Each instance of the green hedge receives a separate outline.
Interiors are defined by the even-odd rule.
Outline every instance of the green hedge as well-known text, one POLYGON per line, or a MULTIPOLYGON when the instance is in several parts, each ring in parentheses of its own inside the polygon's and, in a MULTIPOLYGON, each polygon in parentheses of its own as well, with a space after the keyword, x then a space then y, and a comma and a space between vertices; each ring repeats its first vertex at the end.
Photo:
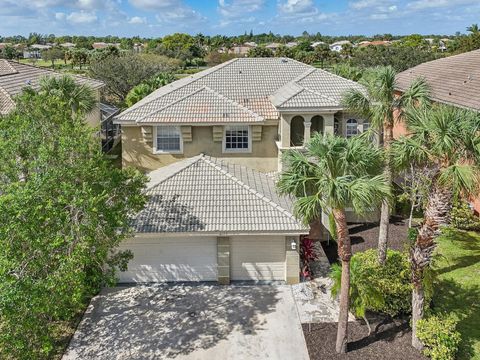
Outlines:
POLYGON ((457 322, 451 317, 431 316, 431 317, 417 321, 417 336, 422 341, 425 346, 423 353, 427 356, 434 360, 454 360, 461 340, 461 335, 456 329, 457 322))

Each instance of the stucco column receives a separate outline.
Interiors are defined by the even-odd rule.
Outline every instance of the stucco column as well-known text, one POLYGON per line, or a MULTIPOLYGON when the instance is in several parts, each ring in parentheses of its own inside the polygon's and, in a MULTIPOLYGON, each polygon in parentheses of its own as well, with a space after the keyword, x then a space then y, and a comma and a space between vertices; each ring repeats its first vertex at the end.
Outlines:
POLYGON ((304 123, 304 140, 303 145, 306 146, 306 143, 310 140, 311 134, 311 121, 307 120, 304 123))
POLYGON ((322 114, 322 115, 324 119, 324 133, 333 135, 334 133, 334 114, 322 114))
POLYGON ((280 132, 281 146, 286 148, 290 146, 290 123, 292 116, 283 114, 280 119, 280 132))
POLYGON ((217 268, 218 272, 217 279, 219 284, 226 285, 230 284, 230 237, 217 237, 217 268))
POLYGON ((300 278, 299 273, 300 275, 300 269, 299 246, 299 236, 288 236, 285 238, 286 258, 285 264, 286 268, 286 284, 294 284, 299 283, 300 278), (292 249, 292 243, 295 244, 294 249, 292 249))

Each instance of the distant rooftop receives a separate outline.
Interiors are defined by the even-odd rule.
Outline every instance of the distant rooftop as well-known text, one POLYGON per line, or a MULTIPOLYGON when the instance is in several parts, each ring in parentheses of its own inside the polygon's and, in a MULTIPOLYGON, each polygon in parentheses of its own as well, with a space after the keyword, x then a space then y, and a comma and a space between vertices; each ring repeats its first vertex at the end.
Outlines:
MULTIPOLYGON (((8 60, 0 59, 0 114, 5 114, 11 111, 14 107, 13 97, 20 93, 25 86, 30 86, 34 88, 38 88, 39 81, 42 77, 57 76, 62 76, 63 74, 55 71, 30 65, 8 60)), ((71 75, 78 84, 86 84, 94 89, 98 89, 104 86, 103 82, 89 78, 76 75, 71 75)))
POLYGON ((480 50, 475 50, 470 52, 439 59, 421 64, 398 74, 397 76, 398 90, 404 91, 415 78, 424 76, 431 88, 431 96, 433 100, 440 102, 480 111, 480 50))

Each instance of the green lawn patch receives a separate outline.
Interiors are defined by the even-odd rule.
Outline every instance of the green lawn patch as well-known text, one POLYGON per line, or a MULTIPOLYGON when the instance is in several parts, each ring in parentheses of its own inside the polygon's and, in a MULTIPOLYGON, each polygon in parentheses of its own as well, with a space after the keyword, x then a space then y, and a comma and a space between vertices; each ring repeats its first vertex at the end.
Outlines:
POLYGON ((436 258, 434 262, 434 268, 438 276, 435 286, 435 293, 433 301, 433 308, 435 312, 443 312, 453 314, 459 322, 457 328, 463 337, 458 356, 459 360, 473 359, 480 360, 480 233, 453 230, 447 232, 439 238, 436 258))

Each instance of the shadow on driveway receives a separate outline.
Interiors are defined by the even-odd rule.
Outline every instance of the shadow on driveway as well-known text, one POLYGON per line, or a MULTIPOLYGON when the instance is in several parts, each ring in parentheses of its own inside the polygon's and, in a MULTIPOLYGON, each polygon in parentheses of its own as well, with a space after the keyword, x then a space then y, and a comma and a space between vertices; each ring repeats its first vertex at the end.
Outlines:
POLYGON ((286 286, 226 286, 199 284, 178 284, 172 285, 158 284, 156 285, 143 285, 106 289, 92 301, 70 344, 64 359, 156 359, 160 358, 197 359, 226 356, 233 350, 243 353, 242 358, 277 358, 261 352, 277 351, 270 348, 263 338, 252 341, 260 333, 273 341, 279 341, 291 331, 297 331, 293 315, 299 316, 284 309, 278 309, 279 302, 285 303, 285 293, 291 298, 291 304, 283 304, 294 308, 290 288, 286 286))

